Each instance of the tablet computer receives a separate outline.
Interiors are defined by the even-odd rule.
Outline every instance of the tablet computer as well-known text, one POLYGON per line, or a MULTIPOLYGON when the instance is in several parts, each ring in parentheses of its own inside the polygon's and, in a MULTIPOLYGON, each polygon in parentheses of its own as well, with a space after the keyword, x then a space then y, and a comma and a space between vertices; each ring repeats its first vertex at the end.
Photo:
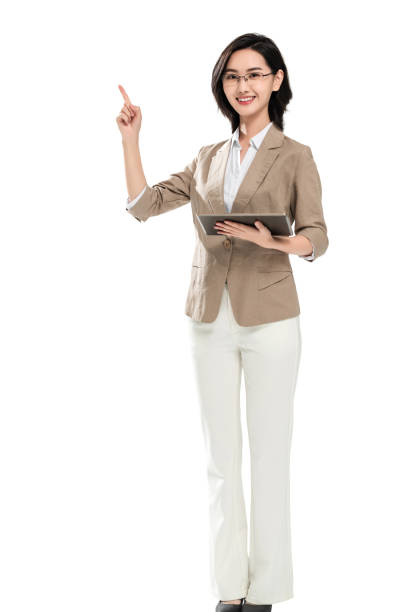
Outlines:
POLYGON ((207 235, 221 235, 214 226, 216 222, 222 222, 225 220, 238 222, 257 228, 253 223, 257 220, 261 221, 270 230, 272 235, 277 236, 293 236, 293 231, 288 216, 280 213, 262 213, 257 215, 244 213, 230 213, 226 212, 224 215, 216 214, 206 214, 197 216, 203 229, 207 235))

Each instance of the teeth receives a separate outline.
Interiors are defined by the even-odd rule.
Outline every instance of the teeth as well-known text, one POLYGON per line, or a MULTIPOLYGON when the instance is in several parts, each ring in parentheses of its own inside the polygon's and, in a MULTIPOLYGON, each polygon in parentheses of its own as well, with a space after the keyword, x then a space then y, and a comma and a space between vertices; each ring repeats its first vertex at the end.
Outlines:
POLYGON ((248 101, 254 98, 255 97, 250 97, 248 98, 240 98, 237 100, 242 101, 248 101))

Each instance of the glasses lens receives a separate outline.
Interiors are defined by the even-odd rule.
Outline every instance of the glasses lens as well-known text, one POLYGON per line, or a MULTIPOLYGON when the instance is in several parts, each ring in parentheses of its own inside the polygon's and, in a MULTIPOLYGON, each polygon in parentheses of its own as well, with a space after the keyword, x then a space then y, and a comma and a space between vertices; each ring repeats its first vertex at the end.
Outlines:
POLYGON ((223 76, 223 82, 227 85, 233 85, 238 81, 238 77, 235 75, 231 74, 227 74, 223 76))
MULTIPOLYGON (((230 74, 225 74, 223 77, 223 83, 228 86, 232 86, 236 84, 240 79, 238 75, 230 74)), ((253 82, 260 81, 262 78, 262 73, 250 73, 246 75, 245 75, 249 81, 253 82)))

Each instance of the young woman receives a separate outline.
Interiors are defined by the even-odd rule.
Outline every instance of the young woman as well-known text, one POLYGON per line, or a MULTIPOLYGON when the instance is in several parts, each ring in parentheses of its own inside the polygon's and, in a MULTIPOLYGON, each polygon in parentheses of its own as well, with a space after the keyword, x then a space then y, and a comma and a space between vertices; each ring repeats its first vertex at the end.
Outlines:
POLYGON ((230 121, 233 135, 227 140, 202 147, 185 169, 150 187, 143 173, 138 143, 142 110, 132 104, 123 88, 119 86, 125 101, 117 120, 124 147, 129 213, 141 222, 190 202, 197 239, 186 306, 207 459, 210 508, 210 561, 212 590, 218 601, 215 612, 270 612, 273 603, 293 598, 289 477, 294 397, 301 351, 300 310, 289 253, 313 262, 327 250, 328 240, 321 200, 321 182, 310 148, 283 134, 283 115, 292 96, 286 66, 277 45, 266 36, 250 33, 238 37, 228 45, 217 60, 212 77, 212 91, 220 110, 230 121), (240 391, 242 370, 245 378, 247 426, 251 465, 250 549, 247 556, 247 522, 241 476, 242 436, 240 416, 240 391), (227 220, 229 212, 254 214, 283 212, 294 226, 294 237, 275 236, 259 221, 253 226, 227 220), (226 216, 224 222, 215 224, 216 234, 207 235, 196 215, 212 213, 226 216))

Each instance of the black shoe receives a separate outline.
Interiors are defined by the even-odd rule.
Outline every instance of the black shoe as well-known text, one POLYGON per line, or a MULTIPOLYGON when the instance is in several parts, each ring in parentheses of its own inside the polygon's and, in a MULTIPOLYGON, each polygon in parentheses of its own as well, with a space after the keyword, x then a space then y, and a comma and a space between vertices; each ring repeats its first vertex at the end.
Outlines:
POLYGON ((228 604, 224 603, 220 600, 217 605, 216 608, 216 612, 241 612, 243 603, 245 598, 241 598, 241 603, 239 604, 228 604))
POLYGON ((244 600, 244 602, 241 608, 241 612, 271 612, 272 608, 272 604, 261 604, 263 605, 252 604, 244 600))

